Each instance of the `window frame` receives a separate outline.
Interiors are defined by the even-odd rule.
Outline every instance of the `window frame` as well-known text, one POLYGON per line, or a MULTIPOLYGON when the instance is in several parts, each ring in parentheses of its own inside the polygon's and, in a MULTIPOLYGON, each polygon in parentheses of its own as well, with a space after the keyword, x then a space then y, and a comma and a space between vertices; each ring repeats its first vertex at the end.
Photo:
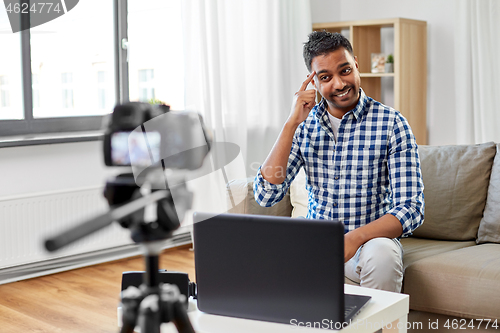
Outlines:
MULTIPOLYGON (((21 41, 21 60, 23 107, 24 119, 13 120, 13 119, 0 120, 0 137, 4 139, 11 136, 21 136, 43 134, 51 134, 73 132, 101 131, 104 116, 86 116, 47 118, 33 118, 33 91, 32 87, 30 29, 24 29, 30 25, 29 15, 22 16, 21 14, 21 29, 20 33, 21 41)), ((128 102, 129 98, 128 89, 128 71, 126 43, 128 37, 127 32, 127 1, 113 0, 114 37, 115 69, 114 86, 115 84, 115 97, 116 103, 121 103, 128 102)), ((29 2, 29 0, 22 0, 22 2, 29 2)), ((73 141, 69 138, 68 142, 73 141)))

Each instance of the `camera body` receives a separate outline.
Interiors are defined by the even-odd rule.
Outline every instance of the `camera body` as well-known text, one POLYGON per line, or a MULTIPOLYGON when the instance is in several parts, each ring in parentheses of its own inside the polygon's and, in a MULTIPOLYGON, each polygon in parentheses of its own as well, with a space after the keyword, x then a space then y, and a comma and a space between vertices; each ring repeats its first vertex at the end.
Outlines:
POLYGON ((105 166, 131 166, 135 177, 144 171, 152 167, 160 167, 164 169, 183 169, 194 170, 200 168, 210 148, 210 144, 205 132, 201 116, 193 112, 170 111, 167 105, 152 105, 140 102, 129 102, 115 107, 110 117, 105 131, 103 145, 105 166))
POLYGON ((117 105, 114 109, 113 113, 109 116, 105 131, 103 148, 104 152, 104 161, 106 166, 131 166, 131 162, 129 157, 128 140, 129 135, 139 126, 148 121, 169 111, 169 106, 152 106, 146 103, 135 102, 132 102, 120 105, 117 105))

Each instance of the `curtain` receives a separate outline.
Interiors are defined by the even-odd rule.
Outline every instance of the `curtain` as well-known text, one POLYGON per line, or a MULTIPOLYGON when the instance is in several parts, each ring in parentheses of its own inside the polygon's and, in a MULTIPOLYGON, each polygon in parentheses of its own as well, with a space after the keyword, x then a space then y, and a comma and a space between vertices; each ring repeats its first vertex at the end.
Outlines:
POLYGON ((200 112, 203 116, 205 123, 212 131, 217 142, 230 142, 238 145, 245 161, 247 175, 252 176, 268 154, 289 114, 293 95, 300 86, 307 73, 302 56, 302 47, 312 29, 309 0, 184 0, 183 5, 186 65, 186 108, 200 112))
POLYGON ((457 139, 458 143, 465 144, 479 143, 491 141, 500 142, 500 107, 497 100, 500 95, 500 0, 457 0, 456 4, 455 67, 456 109, 457 139))

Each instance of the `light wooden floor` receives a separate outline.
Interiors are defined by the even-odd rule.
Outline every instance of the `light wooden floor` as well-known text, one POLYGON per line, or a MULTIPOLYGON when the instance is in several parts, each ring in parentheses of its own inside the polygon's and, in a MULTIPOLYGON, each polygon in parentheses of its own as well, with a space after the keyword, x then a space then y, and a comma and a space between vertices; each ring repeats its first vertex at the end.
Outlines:
MULTIPOLYGON (((144 270, 143 262, 141 257, 137 257, 93 266, 0 286, 0 332, 5 333, 31 332, 44 333, 53 333, 57 332, 70 333, 118 333, 117 322, 117 308, 121 286, 121 276, 123 271, 144 270)), ((190 250, 190 246, 185 246, 180 248, 168 250, 160 256, 160 268, 188 273, 191 281, 195 281, 194 258, 194 252, 190 250)))

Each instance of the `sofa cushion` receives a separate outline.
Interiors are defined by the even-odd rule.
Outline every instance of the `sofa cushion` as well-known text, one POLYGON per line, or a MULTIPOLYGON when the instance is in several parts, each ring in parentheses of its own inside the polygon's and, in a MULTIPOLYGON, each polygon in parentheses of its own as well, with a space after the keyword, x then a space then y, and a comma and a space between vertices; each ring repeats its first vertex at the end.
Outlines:
POLYGON ((425 221, 414 233, 416 237, 449 240, 475 240, 485 204, 492 165, 496 150, 496 146, 493 142, 475 145, 431 146, 419 146, 419 152, 424 185, 425 209, 425 221))
POLYGON ((253 178, 248 178, 246 179, 238 179, 229 181, 227 185, 227 206, 231 207, 228 211, 229 213, 248 214, 285 216, 290 217, 292 209, 290 202, 290 195, 288 192, 281 201, 271 207, 262 207, 255 201, 253 190, 253 178))
POLYGON ((496 148, 496 155, 493 163, 485 208, 482 219, 479 226, 477 239, 477 243, 480 244, 488 242, 500 243, 500 143, 496 148))
POLYGON ((405 287, 404 292, 410 295, 410 309, 437 313, 468 318, 480 318, 500 319, 500 308, 497 303, 500 298, 500 244, 481 244, 439 254, 416 261, 408 267, 405 273, 405 287))
POLYGON ((305 187, 306 183, 306 177, 305 173, 304 168, 301 168, 299 172, 295 178, 292 182, 290 186, 290 201, 293 208, 292 213, 292 217, 306 217, 308 213, 308 192, 305 187))
POLYGON ((419 260, 438 254, 476 245, 475 241, 451 241, 435 240, 412 237, 400 239, 403 246, 404 257, 403 255, 403 264, 405 269, 419 260))

